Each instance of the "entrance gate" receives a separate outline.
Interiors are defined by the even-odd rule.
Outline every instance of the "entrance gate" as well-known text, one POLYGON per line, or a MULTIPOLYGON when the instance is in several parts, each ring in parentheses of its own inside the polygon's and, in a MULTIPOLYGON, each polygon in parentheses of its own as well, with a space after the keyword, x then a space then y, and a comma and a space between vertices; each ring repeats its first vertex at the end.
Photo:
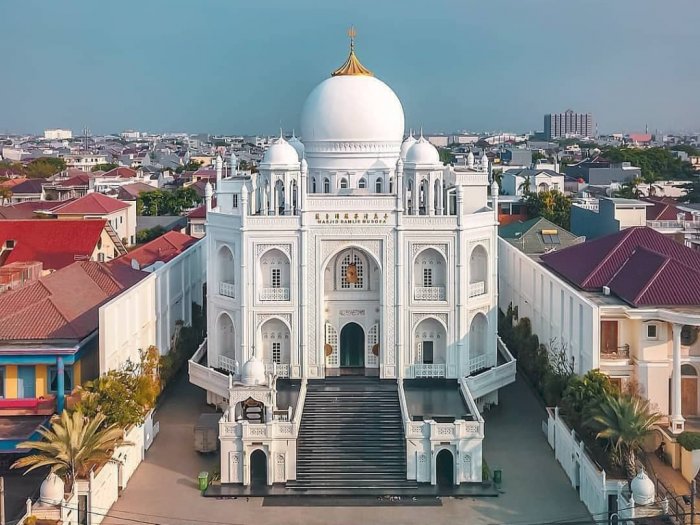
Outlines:
POLYGON ((361 326, 352 322, 345 325, 342 329, 340 335, 340 366, 343 368, 363 368, 365 364, 364 356, 365 352, 365 336, 364 331, 361 326))

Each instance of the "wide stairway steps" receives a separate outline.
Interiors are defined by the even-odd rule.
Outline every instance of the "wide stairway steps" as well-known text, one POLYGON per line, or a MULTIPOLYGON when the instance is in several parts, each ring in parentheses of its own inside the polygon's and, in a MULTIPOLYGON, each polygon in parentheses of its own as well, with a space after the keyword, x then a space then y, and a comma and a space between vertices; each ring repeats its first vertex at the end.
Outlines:
POLYGON ((310 490, 375 489, 379 493, 387 489, 416 487, 416 482, 406 480, 406 457, 403 427, 396 383, 363 377, 339 377, 309 382, 297 444, 297 479, 287 484, 289 488, 310 490))

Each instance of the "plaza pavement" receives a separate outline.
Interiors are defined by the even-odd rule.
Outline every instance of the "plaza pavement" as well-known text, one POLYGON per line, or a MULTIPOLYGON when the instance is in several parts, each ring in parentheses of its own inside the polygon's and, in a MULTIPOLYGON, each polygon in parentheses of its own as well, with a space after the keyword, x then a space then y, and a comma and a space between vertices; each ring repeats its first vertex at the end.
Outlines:
POLYGON ((201 471, 218 469, 218 458, 214 456, 201 456, 193 450, 193 426, 200 412, 212 410, 205 406, 204 391, 187 383, 187 375, 182 374, 167 394, 155 417, 160 423, 160 433, 120 498, 109 512, 104 525, 126 525, 140 522, 164 525, 181 525, 197 523, 255 525, 279 524, 292 525, 342 525, 395 523, 404 525, 475 524, 498 524, 521 525, 568 519, 586 520, 588 513, 557 463, 541 429, 545 413, 527 386, 520 380, 501 391, 501 404, 485 414, 486 424, 485 457, 491 468, 503 468, 502 494, 497 498, 444 499, 441 507, 262 507, 262 499, 221 500, 202 497, 197 489, 196 476, 201 471))

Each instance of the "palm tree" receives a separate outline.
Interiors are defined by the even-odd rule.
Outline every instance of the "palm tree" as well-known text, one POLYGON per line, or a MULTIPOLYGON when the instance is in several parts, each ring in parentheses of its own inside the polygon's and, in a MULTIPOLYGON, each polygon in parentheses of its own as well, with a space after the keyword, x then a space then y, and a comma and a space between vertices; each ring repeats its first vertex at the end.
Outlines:
POLYGON ((18 459, 11 468, 26 468, 25 474, 32 470, 48 466, 51 472, 62 478, 69 488, 76 478, 86 478, 91 469, 108 461, 117 446, 131 444, 123 441, 123 430, 115 425, 102 428, 106 416, 99 414, 91 419, 86 419, 79 410, 70 413, 64 410, 59 418, 55 417, 51 422, 51 428, 40 427, 39 432, 43 439, 42 441, 26 441, 18 444, 17 448, 32 449, 38 452, 18 459))
POLYGON ((531 190, 531 184, 530 177, 526 176, 523 181, 519 186, 518 189, 522 191, 522 194, 526 196, 530 194, 531 190))
POLYGON ((653 432, 655 424, 659 421, 661 416, 657 413, 651 411, 649 401, 636 396, 625 395, 617 396, 606 395, 596 409, 592 410, 592 415, 589 421, 589 425, 598 429, 597 438, 608 439, 615 453, 620 459, 626 472, 630 479, 636 475, 636 452, 640 450, 643 440, 653 432))

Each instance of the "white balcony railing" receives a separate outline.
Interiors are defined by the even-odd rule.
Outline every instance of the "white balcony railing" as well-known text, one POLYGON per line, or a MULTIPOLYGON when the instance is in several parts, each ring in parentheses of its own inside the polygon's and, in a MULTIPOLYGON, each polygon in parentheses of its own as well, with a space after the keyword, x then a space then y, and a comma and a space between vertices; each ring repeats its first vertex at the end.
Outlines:
POLYGON ((235 298, 235 286, 233 283, 225 282, 219 282, 219 294, 231 298, 235 298))
POLYGON ((480 282, 469 283, 469 296, 470 298, 478 296, 485 294, 486 289, 485 282, 482 281, 480 282))
POLYGON ((484 354, 473 357, 469 360, 468 375, 470 375, 478 371, 483 370, 495 365, 491 364, 495 359, 491 358, 488 355, 484 354))
POLYGON ((421 301, 444 301, 446 298, 446 292, 445 287, 414 287, 414 300, 421 301))
POLYGON ((283 378, 289 378, 290 370, 290 364, 270 363, 265 363, 265 373, 276 373, 278 377, 283 378))
POLYGON ((413 374, 415 378, 440 378, 445 377, 446 373, 446 364, 413 364, 413 374))
POLYGON ((230 358, 226 356, 219 356, 218 361, 218 368, 222 369, 231 374, 237 374, 238 372, 235 359, 230 358))
POLYGON ((289 288, 283 288, 263 288, 260 290, 259 297, 260 301, 288 301, 290 296, 289 292, 289 288))

